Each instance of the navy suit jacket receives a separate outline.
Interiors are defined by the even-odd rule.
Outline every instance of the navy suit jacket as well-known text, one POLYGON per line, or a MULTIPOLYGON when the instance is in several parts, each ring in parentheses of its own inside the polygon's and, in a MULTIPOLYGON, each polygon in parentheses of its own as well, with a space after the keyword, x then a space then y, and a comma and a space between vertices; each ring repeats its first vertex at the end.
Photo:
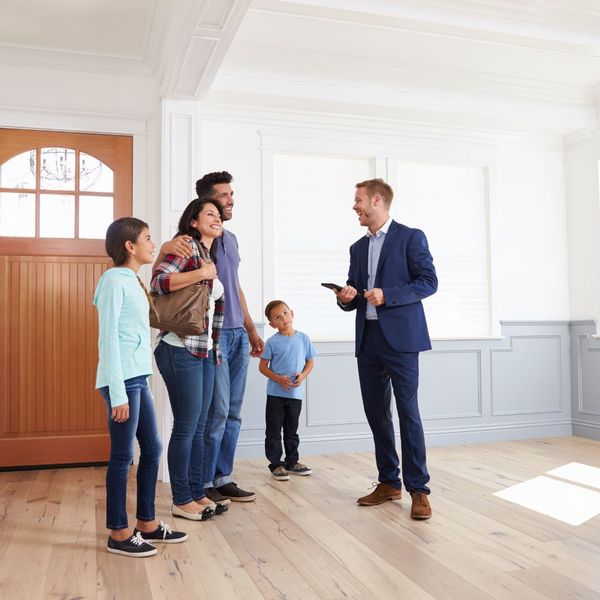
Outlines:
MULTIPOLYGON (((383 289, 386 304, 376 307, 379 322, 386 342, 397 352, 418 352, 431 349, 431 344, 424 312, 421 300, 436 292, 438 283, 432 257, 429 251, 427 240, 423 232, 392 221, 384 240, 375 277, 374 287, 383 289)), ((367 289, 368 273, 368 258, 369 238, 364 236, 350 247, 350 263, 347 284, 357 289, 357 296, 347 305, 339 304, 342 309, 348 311, 356 309, 355 355, 359 355, 363 337, 367 302, 363 296, 363 290, 367 289)))

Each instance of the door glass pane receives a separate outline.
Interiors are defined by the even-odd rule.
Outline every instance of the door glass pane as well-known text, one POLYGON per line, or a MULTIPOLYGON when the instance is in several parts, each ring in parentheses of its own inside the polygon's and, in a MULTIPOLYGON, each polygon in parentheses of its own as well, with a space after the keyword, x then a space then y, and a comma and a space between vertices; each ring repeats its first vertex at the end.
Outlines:
POLYGON ((79 201, 79 237, 89 239, 104 239, 108 227, 113 220, 113 196, 80 196, 79 201))
POLYGON ((65 195, 43 194, 40 197, 40 237, 65 238, 74 238, 74 221, 75 203, 73 195, 65 195))
POLYGON ((0 236, 21 237, 35 237, 35 194, 19 193, 9 193, 5 192, 0 194, 0 236))
POLYGON ((113 192, 113 170, 96 158, 90 155, 80 152, 80 183, 79 188, 82 191, 99 192, 113 192))
POLYGON ((40 159, 41 164, 40 171, 40 188, 52 190, 75 190, 75 150, 66 148, 54 148, 42 148, 40 159))
POLYGON ((36 150, 34 149, 15 156, 0 166, 0 187, 7 188, 16 188, 35 189, 36 155, 36 150))

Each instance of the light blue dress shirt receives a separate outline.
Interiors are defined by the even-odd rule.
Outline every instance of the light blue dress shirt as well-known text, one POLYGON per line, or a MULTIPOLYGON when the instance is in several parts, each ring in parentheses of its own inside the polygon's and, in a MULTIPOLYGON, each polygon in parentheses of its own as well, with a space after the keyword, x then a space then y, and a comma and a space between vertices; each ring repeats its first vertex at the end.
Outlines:
MULTIPOLYGON (((369 290, 375 287, 375 278, 382 248, 387 232, 392 221, 391 216, 386 223, 374 234, 368 230, 366 235, 369 237, 368 262, 368 278, 367 289, 369 290)), ((372 303, 367 303, 366 312, 366 320, 378 320, 376 307, 372 303)))

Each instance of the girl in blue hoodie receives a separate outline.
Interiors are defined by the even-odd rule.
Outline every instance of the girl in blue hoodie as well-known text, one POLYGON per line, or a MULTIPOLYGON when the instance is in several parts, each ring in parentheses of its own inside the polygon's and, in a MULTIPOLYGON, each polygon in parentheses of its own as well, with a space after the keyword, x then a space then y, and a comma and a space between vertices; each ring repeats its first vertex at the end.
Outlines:
POLYGON ((106 402, 111 443, 110 459, 106 477, 106 523, 110 533, 107 545, 108 552, 129 556, 142 557, 156 554, 155 542, 175 543, 184 541, 187 537, 186 533, 174 531, 167 525, 155 520, 155 492, 162 445, 158 432, 153 402, 147 379, 152 372, 152 354, 149 321, 149 306, 146 291, 137 273, 141 266, 153 263, 155 248, 147 224, 137 218, 121 218, 110 224, 106 236, 106 251, 116 265, 102 275, 95 290, 94 303, 99 313, 99 359, 96 386, 106 402), (137 523, 133 531, 129 528, 126 510, 126 495, 129 470, 134 454, 134 440, 136 436, 140 446, 140 457, 137 472, 137 523))

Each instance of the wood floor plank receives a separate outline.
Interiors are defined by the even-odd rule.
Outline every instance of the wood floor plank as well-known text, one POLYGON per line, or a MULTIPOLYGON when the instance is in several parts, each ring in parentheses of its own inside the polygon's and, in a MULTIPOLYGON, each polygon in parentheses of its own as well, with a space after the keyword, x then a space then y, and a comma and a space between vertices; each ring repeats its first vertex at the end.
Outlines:
MULTIPOLYGON (((228 512, 203 523, 172 518, 170 486, 159 482, 157 489, 157 518, 187 532, 189 537, 185 543, 159 546, 158 555, 139 560, 106 553, 104 467, 0 473, 0 597, 22 600, 46 598, 119 598, 227 600, 299 599, 342 600, 382 600, 403 598, 435 600, 583 600, 600 598, 600 515, 576 527, 498 498, 494 492, 546 473, 551 469, 573 462, 600 467, 600 442, 573 437, 432 448, 428 451, 434 518, 425 522, 410 520, 410 496, 375 507, 360 507, 355 503, 377 477, 374 456, 365 452, 304 457, 315 473, 309 477, 293 477, 287 482, 273 481, 263 459, 238 461, 235 476, 242 486, 257 491, 256 502, 232 503, 228 512)), ((128 493, 128 515, 135 516, 135 468, 131 472, 128 493)))

